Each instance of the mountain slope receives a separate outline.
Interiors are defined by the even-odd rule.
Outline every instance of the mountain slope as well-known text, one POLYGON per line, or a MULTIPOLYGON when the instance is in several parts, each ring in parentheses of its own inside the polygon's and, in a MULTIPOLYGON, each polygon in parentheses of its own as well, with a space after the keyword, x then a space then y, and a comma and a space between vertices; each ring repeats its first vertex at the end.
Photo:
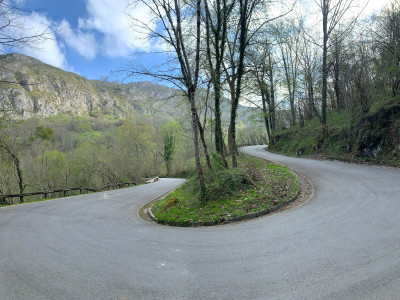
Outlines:
POLYGON ((19 118, 46 117, 63 113, 74 116, 78 115, 82 116, 87 115, 107 114, 121 117, 135 111, 146 114, 158 112, 171 114, 180 98, 178 90, 149 82, 143 82, 123 84, 89 80, 76 74, 64 71, 41 62, 31 57, 16 53, 8 55, 0 55, 0 107, 13 112, 12 114, 19 118))

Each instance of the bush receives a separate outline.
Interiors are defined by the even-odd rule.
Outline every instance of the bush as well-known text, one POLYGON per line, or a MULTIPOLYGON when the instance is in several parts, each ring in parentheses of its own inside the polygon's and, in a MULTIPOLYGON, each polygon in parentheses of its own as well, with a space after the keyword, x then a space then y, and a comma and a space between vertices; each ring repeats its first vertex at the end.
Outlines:
POLYGON ((49 127, 40 126, 36 128, 36 136, 41 138, 44 140, 54 140, 54 131, 53 129, 49 127))
POLYGON ((205 179, 207 190, 207 195, 209 200, 223 196, 229 196, 252 185, 251 181, 247 174, 237 169, 232 170, 228 169, 226 170, 222 170, 206 174, 205 179))

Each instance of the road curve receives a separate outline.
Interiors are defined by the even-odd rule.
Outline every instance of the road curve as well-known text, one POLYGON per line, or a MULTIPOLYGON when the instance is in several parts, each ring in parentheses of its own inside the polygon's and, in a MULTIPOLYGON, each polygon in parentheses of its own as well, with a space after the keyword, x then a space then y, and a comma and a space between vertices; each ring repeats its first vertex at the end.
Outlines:
POLYGON ((265 152, 262 146, 243 147, 244 152, 284 164, 303 173, 313 181, 315 189, 314 197, 302 206, 290 211, 244 222, 212 227, 182 228, 155 225, 142 221, 137 215, 138 209, 145 203, 182 182, 176 179, 164 179, 154 184, 95 194, 0 209, 0 299, 398 299, 400 291, 400 170, 356 165, 337 162, 290 158, 265 152))

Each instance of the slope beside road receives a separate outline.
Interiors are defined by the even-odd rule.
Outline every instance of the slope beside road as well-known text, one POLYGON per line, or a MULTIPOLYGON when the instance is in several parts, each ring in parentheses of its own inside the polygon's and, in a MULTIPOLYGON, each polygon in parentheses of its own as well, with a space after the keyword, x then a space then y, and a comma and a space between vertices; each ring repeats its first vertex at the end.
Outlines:
POLYGON ((147 202, 182 183, 179 179, 163 179, 154 184, 95 194, 13 207, 0 208, 0 299, 396 299, 400 293, 400 171, 395 169, 353 165, 337 162, 290 158, 263 151, 264 146, 243 147, 244 152, 284 164, 303 173, 313 181, 315 189, 314 197, 299 208, 249 221, 211 227, 183 228, 154 225, 143 221, 137 215, 138 209, 147 202))

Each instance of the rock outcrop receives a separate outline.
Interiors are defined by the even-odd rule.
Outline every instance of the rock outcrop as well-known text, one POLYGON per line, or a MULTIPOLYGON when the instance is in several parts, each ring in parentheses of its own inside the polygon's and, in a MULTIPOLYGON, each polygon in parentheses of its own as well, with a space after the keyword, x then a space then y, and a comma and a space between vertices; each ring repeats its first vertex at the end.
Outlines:
POLYGON ((0 108, 10 111, 16 118, 47 117, 59 114, 66 114, 74 116, 96 115, 101 114, 122 117, 136 111, 143 114, 159 112, 168 113, 172 112, 179 98, 179 92, 175 89, 149 82, 143 82, 124 84, 89 80, 76 74, 64 71, 41 62, 31 57, 16 53, 8 55, 0 55, 0 108))
POLYGON ((400 152, 400 99, 395 99, 374 113, 368 114, 360 118, 356 125, 351 128, 351 135, 353 143, 351 146, 355 149, 356 156, 365 157, 376 157, 380 154, 391 156, 399 156, 400 152))

